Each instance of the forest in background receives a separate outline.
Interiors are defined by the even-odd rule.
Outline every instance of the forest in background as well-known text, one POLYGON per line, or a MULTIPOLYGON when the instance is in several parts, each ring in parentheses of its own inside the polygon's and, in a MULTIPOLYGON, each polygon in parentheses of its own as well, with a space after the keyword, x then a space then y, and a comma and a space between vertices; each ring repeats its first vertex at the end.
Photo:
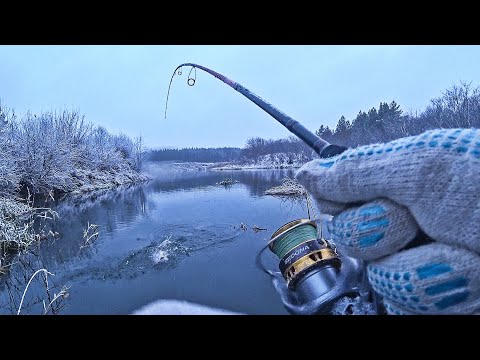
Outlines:
POLYGON ((343 116, 338 120, 335 130, 321 125, 316 133, 329 142, 350 147, 374 143, 386 142, 403 137, 417 135, 427 130, 439 128, 480 128, 480 87, 471 87, 471 83, 463 82, 459 85, 455 85, 443 92, 441 96, 432 100, 425 110, 417 114, 405 114, 398 104, 394 101, 389 103, 381 102, 378 108, 372 107, 368 112, 360 111, 356 117, 350 121, 343 116))
POLYGON ((236 161, 240 157, 241 149, 233 147, 223 147, 221 148, 194 148, 172 149, 166 149, 152 150, 148 152, 146 158, 151 161, 173 161, 200 162, 227 162, 236 161))
MULTIPOLYGON (((480 127, 480 87, 474 87, 469 83, 462 82, 458 85, 455 85, 443 92, 441 96, 432 100, 424 110, 417 114, 405 113, 395 101, 387 102, 380 102, 378 108, 373 107, 367 111, 360 111, 355 118, 350 120, 341 116, 334 128, 321 124, 316 133, 328 142, 349 147, 390 141, 398 138, 420 134, 426 130, 438 128, 463 128, 480 127)), ((153 161, 166 160, 205 162, 247 162, 270 155, 282 153, 294 153, 306 159, 313 159, 316 155, 311 149, 294 135, 284 139, 266 139, 259 137, 254 137, 247 140, 244 148, 201 148, 153 150, 148 153, 148 159, 153 161)))

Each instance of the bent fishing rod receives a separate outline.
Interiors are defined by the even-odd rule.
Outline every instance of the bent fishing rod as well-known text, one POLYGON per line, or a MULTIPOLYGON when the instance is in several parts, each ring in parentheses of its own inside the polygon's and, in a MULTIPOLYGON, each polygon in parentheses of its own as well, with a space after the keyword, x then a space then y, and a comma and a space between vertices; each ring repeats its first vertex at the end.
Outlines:
POLYGON ((200 69, 212 75, 238 92, 243 95, 270 115, 279 122, 291 132, 303 141, 317 153, 320 158, 328 158, 340 154, 346 150, 346 147, 331 144, 310 131, 297 121, 287 115, 266 101, 240 84, 215 71, 203 66, 193 63, 183 63, 176 68, 173 73, 169 85, 165 110, 165 119, 166 115, 169 95, 172 82, 175 74, 182 75, 181 68, 190 66, 191 68, 187 82, 189 86, 194 86, 196 79, 196 68, 200 69), (195 70, 195 78, 190 77, 193 70, 195 70))
MULTIPOLYGON (((269 242, 257 255, 256 262, 258 267, 270 276, 275 288, 288 312, 295 314, 323 314, 331 312, 337 302, 347 301, 352 304, 357 303, 365 307, 369 307, 378 311, 378 307, 374 293, 366 280, 364 264, 357 260, 343 256, 337 252, 336 247, 323 236, 323 231, 318 231, 317 226, 323 228, 325 224, 318 219, 314 220, 308 219, 297 219, 282 226, 273 234, 269 242), (262 264, 262 254, 268 247, 278 258, 280 272, 267 269, 262 264)), ((194 86, 196 79, 196 67, 212 75, 243 95, 269 114, 310 147, 322 158, 328 158, 342 153, 347 148, 331 144, 311 132, 298 122, 282 112, 240 84, 206 67, 192 63, 185 63, 178 66, 172 75, 168 89, 165 110, 165 119, 167 110, 169 93, 175 73, 181 75, 181 68, 185 66, 191 66, 187 81, 189 86, 194 86)))

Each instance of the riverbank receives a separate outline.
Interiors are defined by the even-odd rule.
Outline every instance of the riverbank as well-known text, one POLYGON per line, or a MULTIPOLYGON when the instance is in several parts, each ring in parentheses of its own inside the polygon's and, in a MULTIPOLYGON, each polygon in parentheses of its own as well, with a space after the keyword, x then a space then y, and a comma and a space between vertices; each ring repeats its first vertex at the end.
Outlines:
POLYGON ((212 167, 211 170, 223 171, 238 170, 257 170, 280 169, 294 169, 299 168, 303 165, 281 164, 229 164, 216 167, 212 167))
POLYGON ((210 170, 221 171, 246 170, 280 169, 294 169, 299 168, 312 159, 302 154, 290 153, 277 153, 264 155, 251 159, 244 159, 240 161, 230 162, 219 162, 215 163, 199 162, 181 162, 171 163, 171 166, 174 172, 191 171, 206 171, 210 170))
POLYGON ((121 172, 105 171, 104 172, 96 171, 77 170, 71 173, 72 180, 76 188, 69 192, 73 194, 83 194, 98 190, 102 190, 114 188, 118 186, 136 183, 139 183, 147 181, 151 179, 147 174, 128 169, 121 172))
POLYGON ((236 163, 224 164, 212 167, 212 170, 254 170, 259 169, 292 169, 299 168, 311 159, 303 154, 291 153, 276 153, 274 154, 269 154, 256 157, 242 162, 236 163))
POLYGON ((25 203, 21 202, 17 199, 0 197, 0 275, 5 273, 10 265, 8 259, 9 256, 13 251, 26 249, 38 240, 44 239, 47 235, 41 230, 34 232, 34 223, 39 219, 44 221, 56 218, 57 214, 50 209, 40 208, 35 208, 29 203, 25 203))
MULTIPOLYGON (((57 219, 60 215, 48 208, 38 208, 34 207, 30 199, 24 199, 14 196, 0 197, 0 275, 5 272, 8 266, 6 259, 7 255, 13 251, 26 249, 35 242, 56 235, 52 233, 46 233, 40 230, 35 231, 35 223, 39 221, 45 221, 57 219)), ((79 170, 75 170, 71 175, 73 187, 71 191, 57 194, 61 196, 69 194, 76 195, 82 195, 143 182, 151 180, 149 176, 143 173, 130 170, 126 170, 122 172, 108 172, 79 170)))
POLYGON ((5 262, 6 257, 12 250, 25 248, 36 240, 45 238, 48 234, 44 234, 38 229, 37 223, 54 217, 52 213, 47 214, 49 209, 34 209, 39 199, 56 199, 68 193, 83 194, 96 190, 110 189, 125 184, 143 182, 149 180, 148 176, 141 172, 144 153, 141 137, 132 139, 123 134, 113 135, 104 128, 85 121, 84 116, 77 111, 53 111, 35 114, 29 112, 17 117, 13 111, 0 103, 0 176, 0 261, 5 262))
POLYGON ((217 163, 195 162, 174 162, 169 165, 171 169, 173 172, 196 171, 205 171, 214 169, 217 167, 225 166, 229 164, 231 164, 226 162, 217 163))
MULTIPOLYGON (((257 274, 253 259, 263 246, 263 238, 280 226, 277 220, 289 217, 300 218, 304 212, 299 202, 283 207, 281 201, 263 196, 265 190, 279 184, 282 178, 293 175, 289 170, 242 171, 235 172, 199 171, 172 173, 166 164, 145 163, 143 171, 153 179, 140 185, 123 185, 110 190, 99 190, 80 195, 66 195, 52 204, 60 217, 54 221, 48 221, 46 231, 58 232, 57 237, 35 242, 26 252, 12 258, 13 265, 2 279, 12 289, 13 299, 10 306, 10 296, 6 284, 0 292, 0 304, 5 304, 0 313, 16 313, 27 282, 36 270, 43 268, 56 275, 47 277, 51 295, 58 294, 63 285, 69 286, 70 296, 61 302, 66 306, 57 313, 65 315, 129 313, 151 300, 152 290, 159 297, 187 297, 198 302, 206 292, 221 301, 218 306, 225 307, 237 298, 239 311, 259 313, 284 311, 281 302, 276 307, 273 299, 279 295, 257 274), (241 260, 237 263, 226 263, 212 270, 210 257, 217 258, 222 255, 241 260), (253 291, 262 293, 262 301, 251 303, 251 294, 247 288, 239 288, 238 284, 253 287, 253 291), (232 178, 240 182, 229 187, 217 185, 226 178, 232 178), (83 235, 90 225, 98 225, 95 230, 83 235), (244 232, 240 227, 242 222, 249 228, 244 232), (98 237, 86 240, 98 230, 98 237), (222 297, 227 292, 232 295, 222 297), (238 268, 246 269, 239 273, 238 268)), ((21 314, 44 314, 43 304, 35 299, 47 299, 43 273, 38 273, 26 293, 21 314)))

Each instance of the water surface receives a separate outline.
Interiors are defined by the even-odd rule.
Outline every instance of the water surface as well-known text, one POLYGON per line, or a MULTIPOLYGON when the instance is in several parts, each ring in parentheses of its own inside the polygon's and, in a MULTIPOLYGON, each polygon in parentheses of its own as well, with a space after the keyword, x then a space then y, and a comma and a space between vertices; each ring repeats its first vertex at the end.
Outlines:
MULTIPOLYGON (((16 313, 26 283, 35 270, 43 267, 55 275, 47 278, 51 300, 64 284, 69 287, 69 295, 61 304, 60 314, 127 314, 156 299, 179 299, 250 314, 287 314, 267 275, 255 266, 255 257, 275 230, 287 222, 307 215, 305 205, 264 195, 266 189, 280 184, 283 177, 293 175, 293 170, 209 171, 173 172, 168 163, 148 164, 147 171, 153 179, 148 183, 91 194, 85 198, 70 197, 57 201, 54 207, 61 217, 50 228, 60 234, 57 239, 44 241, 29 254, 17 257, 9 273, 3 276, 0 286, 0 302, 2 314, 16 313), (98 225, 99 236, 85 243, 84 231, 91 224, 98 225), (229 187, 215 185, 228 176, 239 182, 229 187), (255 225, 268 230, 255 233, 251 228, 255 225), (239 229, 242 222, 249 230, 239 229)), ((46 285, 41 275, 33 281, 25 296, 22 313, 39 314, 45 310, 42 301, 47 299, 46 285)), ((276 264, 274 256, 266 253, 265 262, 275 269, 276 264)))

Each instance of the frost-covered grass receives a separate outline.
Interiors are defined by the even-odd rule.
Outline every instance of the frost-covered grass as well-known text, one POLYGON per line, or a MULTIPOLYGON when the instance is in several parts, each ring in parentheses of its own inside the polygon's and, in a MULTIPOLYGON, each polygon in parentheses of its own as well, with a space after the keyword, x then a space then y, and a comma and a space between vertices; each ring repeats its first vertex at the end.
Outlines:
POLYGON ((316 211, 312 199, 305 188, 293 178, 286 177, 282 179, 282 184, 271 188, 266 190, 265 194, 277 197, 283 202, 289 202, 296 203, 303 207, 306 206, 307 213, 309 219, 313 214, 313 218, 316 218, 316 211))
POLYGON ((105 182, 116 181, 123 183, 127 180, 142 180, 136 174, 141 170, 143 155, 141 138, 133 140, 123 134, 117 135, 110 134, 102 127, 88 123, 78 111, 46 112, 39 115, 28 113, 19 118, 0 104, 0 150, 3 154, 0 158, 0 194, 13 193, 22 188, 28 188, 31 193, 66 192, 75 191, 82 187, 92 185, 92 179, 98 180, 98 188, 103 188, 105 182))
POLYGON ((103 190, 113 188, 122 185, 145 181, 150 178, 145 174, 128 169, 121 172, 106 171, 78 170, 74 171, 71 176, 74 187, 69 191, 74 194, 80 194, 98 190, 103 190))
POLYGON ((269 189, 265 191, 265 195, 284 196, 306 196, 307 192, 305 188, 294 179, 286 177, 282 180, 282 184, 278 186, 269 189))
POLYGON ((34 223, 38 220, 54 219, 58 215, 49 209, 45 209, 35 208, 28 204, 22 203, 13 199, 0 198, 0 269, 5 266, 4 261, 5 257, 12 251, 17 250, 22 250, 27 248, 32 244, 46 236, 42 231, 36 233, 33 228, 34 223))
POLYGON ((39 194, 55 195, 68 193, 81 194, 96 190, 113 188, 120 185, 148 180, 148 176, 141 173, 143 158, 142 142, 140 138, 133 140, 123 134, 117 135, 110 134, 102 127, 86 122, 83 116, 77 111, 47 112, 40 114, 27 113, 19 118, 12 110, 7 108, 0 102, 0 261, 4 259, 5 254, 12 249, 24 249, 43 236, 33 231, 33 224, 43 210, 43 216, 54 214, 47 209, 34 209, 31 205, 20 202, 20 196, 39 194))
POLYGON ((20 248, 25 247, 35 241, 35 235, 30 230, 25 220, 30 212, 31 208, 26 205, 10 199, 0 199, 0 244, 1 246, 0 255, 5 254, 12 248, 20 248))

